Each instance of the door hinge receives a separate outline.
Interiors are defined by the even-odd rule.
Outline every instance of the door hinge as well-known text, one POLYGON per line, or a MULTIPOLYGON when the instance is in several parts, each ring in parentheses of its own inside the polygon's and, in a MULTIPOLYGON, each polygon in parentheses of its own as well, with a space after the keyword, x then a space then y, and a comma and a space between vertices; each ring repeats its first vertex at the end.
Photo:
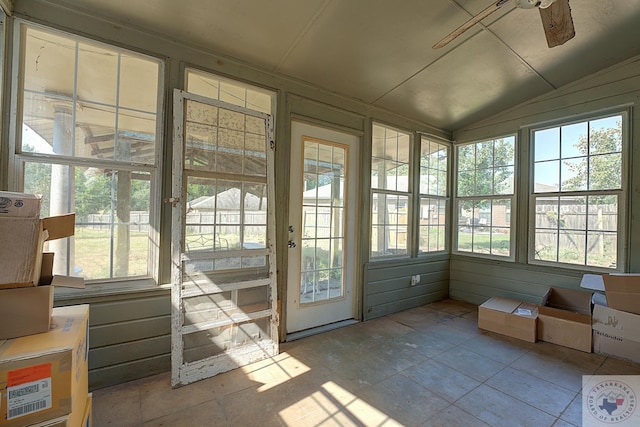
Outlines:
POLYGON ((270 143, 270 148, 273 150, 275 150, 276 146, 275 141, 271 140, 270 143))

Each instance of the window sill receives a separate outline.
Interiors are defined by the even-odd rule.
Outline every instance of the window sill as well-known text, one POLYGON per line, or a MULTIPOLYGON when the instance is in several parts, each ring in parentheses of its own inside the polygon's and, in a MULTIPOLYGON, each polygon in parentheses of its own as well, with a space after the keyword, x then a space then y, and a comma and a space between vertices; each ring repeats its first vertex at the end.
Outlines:
POLYGON ((136 280, 116 282, 108 282, 89 284, 83 289, 78 289, 57 287, 55 290, 54 302, 59 303, 63 303, 80 300, 85 301, 89 300, 112 299, 117 299, 126 298, 132 295, 141 293, 148 294, 152 293, 165 294, 170 293, 171 288, 171 284, 156 285, 152 279, 145 279, 141 280, 136 280))
POLYGON ((366 268, 386 268, 396 266, 420 264, 441 261, 446 261, 450 259, 450 254, 446 252, 443 253, 421 254, 416 257, 398 257, 379 259, 381 258, 371 259, 366 264, 366 268))

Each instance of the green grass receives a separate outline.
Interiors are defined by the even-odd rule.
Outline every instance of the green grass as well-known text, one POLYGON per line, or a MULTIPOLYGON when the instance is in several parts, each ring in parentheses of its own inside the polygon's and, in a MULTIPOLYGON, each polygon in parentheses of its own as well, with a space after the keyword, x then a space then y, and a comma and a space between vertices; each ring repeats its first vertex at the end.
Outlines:
MULTIPOLYGON (((88 280, 111 278, 110 268, 111 252, 111 235, 109 230, 100 230, 78 227, 75 234, 75 260, 74 264, 75 268, 81 269, 78 274, 88 280)), ((127 276, 146 276, 147 272, 149 243, 148 232, 130 232, 129 252, 128 263, 127 276)), ((114 277, 116 274, 116 270, 114 265, 114 277)), ((115 251, 115 241, 113 250, 115 251)))
POLYGON ((492 234, 481 232, 470 233, 458 232, 458 250, 462 251, 487 254, 506 256, 510 255, 510 235, 505 233, 494 233, 492 234))

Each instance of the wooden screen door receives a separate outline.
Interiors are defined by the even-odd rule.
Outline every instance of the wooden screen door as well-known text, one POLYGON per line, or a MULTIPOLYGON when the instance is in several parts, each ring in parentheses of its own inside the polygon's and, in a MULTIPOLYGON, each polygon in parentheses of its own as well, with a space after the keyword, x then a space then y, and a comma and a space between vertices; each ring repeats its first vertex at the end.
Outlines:
POLYGON ((172 202, 173 206, 172 261, 172 386, 183 385, 278 354, 278 320, 276 302, 275 232, 273 179, 272 116, 176 90, 174 94, 174 136, 172 202))
POLYGON ((288 262, 286 329, 288 334, 356 318, 355 295, 356 238, 357 232, 356 219, 358 147, 359 140, 358 136, 293 120, 291 134, 290 216, 288 262))

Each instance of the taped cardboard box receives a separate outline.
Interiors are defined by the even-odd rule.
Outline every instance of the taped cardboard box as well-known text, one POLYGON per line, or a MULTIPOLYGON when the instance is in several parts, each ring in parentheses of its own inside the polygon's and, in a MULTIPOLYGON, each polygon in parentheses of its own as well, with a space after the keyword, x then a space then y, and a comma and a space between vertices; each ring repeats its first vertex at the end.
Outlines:
POLYGON ((593 348, 595 353, 612 356, 640 363, 640 315, 630 313, 603 306, 595 305, 593 312, 593 348))
POLYGON ((592 349, 592 324, 591 307, 592 293, 568 289, 551 287, 544 298, 544 304, 539 307, 537 334, 539 340, 591 353, 592 349))
POLYGON ((636 314, 640 314, 640 275, 636 274, 607 274, 603 276, 604 285, 608 306, 615 309, 636 314))
POLYGON ((0 427, 15 427, 29 425, 70 415, 78 408, 80 413, 84 411, 88 393, 88 305, 78 305, 53 309, 52 326, 49 332, 5 341, 0 344, 0 427))
POLYGON ((478 327, 482 329, 530 342, 535 342, 537 335, 537 328, 538 306, 535 304, 498 297, 494 297, 479 306, 478 319, 478 327))
POLYGON ((54 293, 54 286, 84 288, 84 279, 75 277, 52 275, 53 261, 53 253, 44 253, 42 263, 40 285, 36 286, 0 290, 0 339, 7 339, 48 332, 50 323, 53 307, 54 293))
POLYGON ((74 235, 75 223, 75 214, 69 214, 41 219, 35 218, 11 217, 0 216, 0 234, 3 238, 0 248, 0 289, 35 286, 39 283, 41 273, 43 245, 45 241, 69 237, 74 235))

